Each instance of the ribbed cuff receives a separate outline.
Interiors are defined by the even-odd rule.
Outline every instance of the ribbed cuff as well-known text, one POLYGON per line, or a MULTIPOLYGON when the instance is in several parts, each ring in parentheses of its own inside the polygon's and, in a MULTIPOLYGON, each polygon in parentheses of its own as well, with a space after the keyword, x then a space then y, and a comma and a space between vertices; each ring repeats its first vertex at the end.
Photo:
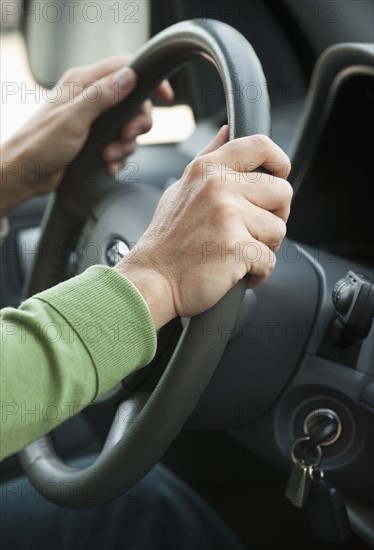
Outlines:
POLYGON ((82 274, 40 294, 34 297, 47 303, 57 310, 66 320, 85 345, 95 365, 98 381, 97 397, 106 393, 131 372, 150 363, 156 351, 157 337, 153 322, 146 302, 136 287, 118 272, 105 266, 93 266, 82 274))

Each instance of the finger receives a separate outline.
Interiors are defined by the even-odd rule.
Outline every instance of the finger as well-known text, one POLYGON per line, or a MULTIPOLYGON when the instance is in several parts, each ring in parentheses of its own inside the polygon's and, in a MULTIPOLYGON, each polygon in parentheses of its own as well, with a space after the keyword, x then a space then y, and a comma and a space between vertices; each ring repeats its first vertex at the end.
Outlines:
POLYGON ((224 162, 226 167, 243 172, 250 172, 254 171, 259 167, 263 167, 276 177, 287 179, 291 166, 290 160, 286 153, 267 136, 259 135, 252 136, 241 138, 226 143, 219 152, 215 151, 211 156, 212 162, 216 159, 219 167, 224 162))
POLYGON ((76 110, 81 124, 90 124, 103 112, 121 101, 129 95, 135 89, 137 82, 137 74, 131 69, 126 67, 113 74, 113 73, 89 85, 80 95, 74 102, 74 107, 76 110))
POLYGON ((256 172, 250 173, 243 173, 240 178, 240 184, 235 184, 242 194, 247 200, 261 208, 271 212, 286 222, 288 219, 290 211, 290 205, 293 193, 292 187, 286 180, 267 174, 256 172))
POLYGON ((134 153, 137 147, 136 139, 125 143, 121 141, 116 141, 112 143, 104 149, 102 157, 104 162, 110 164, 117 164, 122 162, 128 157, 134 153))
POLYGON ((123 127, 120 133, 119 139, 106 146, 103 151, 102 156, 104 162, 121 162, 123 158, 134 153, 137 145, 136 142, 136 138, 140 135, 147 133, 152 128, 152 117, 151 113, 152 109, 152 105, 150 101, 146 101, 143 105, 138 115, 123 127))
MULTIPOLYGON (((122 161, 115 163, 110 163, 106 165, 106 169, 109 174, 113 177, 114 177, 118 176, 121 171, 124 170, 127 165, 128 159, 128 158, 133 153, 129 153, 122 161)), ((129 181, 131 181, 135 183, 136 180, 132 179, 134 175, 134 163, 131 163, 131 165, 129 165, 128 174, 130 177, 129 181)))
POLYGON ((94 64, 84 66, 74 67, 65 72, 59 81, 59 88, 61 91, 61 96, 59 100, 59 104, 68 103, 66 102, 73 103, 75 98, 77 98, 88 85, 128 65, 134 56, 128 53, 115 56, 107 57, 94 64))
POLYGON ((290 215, 291 207, 291 203, 289 203, 284 206, 278 209, 273 210, 272 213, 276 216, 283 220, 286 224, 288 220, 290 215))
POLYGON ((250 234, 248 240, 248 241, 242 244, 242 256, 246 266, 248 276, 248 283, 249 289, 268 277, 274 269, 276 262, 276 258, 274 252, 265 244, 255 239, 250 234))
POLYGON ((116 163, 111 163, 106 165, 106 169, 109 175, 115 178, 116 177, 118 177, 120 173, 123 169, 125 166, 126 162, 124 159, 124 161, 116 163))
POLYGON ((118 163, 111 163, 106 166, 106 169, 109 175, 113 177, 118 177, 119 174, 124 167, 125 163, 126 162, 120 162, 118 163))
POLYGON ((92 82, 100 79, 112 73, 121 69, 126 66, 131 62, 133 55, 128 53, 107 57, 102 59, 98 62, 91 64, 82 66, 74 67, 65 72, 60 81, 61 83, 72 82, 78 82, 82 87, 92 82))
POLYGON ((98 62, 87 66, 86 67, 92 82, 92 80, 98 80, 104 77, 129 65, 134 57, 134 55, 130 53, 125 53, 104 58, 98 62))
POLYGON ((120 139, 123 141, 127 141, 135 139, 140 135, 144 134, 150 131, 153 125, 152 114, 152 102, 148 100, 143 103, 143 104, 137 115, 126 124, 122 128, 120 134, 120 139))
POLYGON ((282 219, 272 213, 262 209, 255 205, 247 201, 244 202, 242 210, 242 220, 250 234, 257 240, 267 245, 272 250, 276 250, 278 249, 286 234, 286 224, 282 219))
POLYGON ((155 91, 155 97, 162 101, 168 102, 173 100, 175 96, 174 91, 170 84, 168 80, 164 80, 158 87, 155 91))
POLYGON ((209 144, 203 149, 198 153, 197 157, 200 157, 207 154, 214 152, 225 144, 226 144, 229 138, 228 131, 228 126, 226 125, 220 129, 218 133, 215 137, 210 144, 209 144))

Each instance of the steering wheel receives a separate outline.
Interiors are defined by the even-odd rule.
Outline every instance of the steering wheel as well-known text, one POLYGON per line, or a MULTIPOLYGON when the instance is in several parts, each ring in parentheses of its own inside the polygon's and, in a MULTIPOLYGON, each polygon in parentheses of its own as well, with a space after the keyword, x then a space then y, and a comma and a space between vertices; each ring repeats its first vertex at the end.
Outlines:
MULTIPOLYGON (((230 140, 258 133, 269 134, 270 124, 269 101, 262 67, 252 47, 242 35, 226 24, 212 20, 204 22, 193 20, 176 24, 157 35, 142 48, 131 65, 138 75, 138 88, 123 102, 100 116, 94 123, 84 148, 68 168, 63 183, 49 204, 42 225, 42 235, 31 276, 28 282, 26 292, 28 296, 56 284, 63 278, 69 253, 69 245, 81 232, 86 220, 97 206, 113 219, 115 214, 111 215, 113 208, 126 209, 126 195, 123 203, 113 200, 119 187, 105 172, 100 159, 100 153, 104 146, 115 139, 121 126, 135 114, 140 105, 152 92, 163 79, 168 77, 183 64, 197 57, 205 58, 216 66, 225 89, 230 140), (253 101, 248 98, 243 88, 251 84, 261 91, 253 101), (60 252, 52 262, 47 252, 51 243, 58 243, 60 252), (87 166, 92 177, 87 178, 87 166)), ((74 508, 86 508, 107 502, 130 489, 143 478, 159 459, 182 428, 212 376, 226 345, 218 333, 205 341, 201 338, 203 323, 225 323, 226 330, 233 329, 246 289, 246 283, 243 279, 218 303, 208 311, 189 320, 185 326, 172 356, 161 378, 147 401, 142 392, 136 392, 119 406, 116 417, 101 453, 92 465, 82 470, 68 466, 58 457, 49 436, 38 439, 20 453, 21 462, 29 479, 45 497, 59 505, 74 508), (130 422, 129 409, 141 412, 130 422), (96 498, 89 498, 93 490, 96 498), (59 489, 51 491, 51 486, 59 489)))

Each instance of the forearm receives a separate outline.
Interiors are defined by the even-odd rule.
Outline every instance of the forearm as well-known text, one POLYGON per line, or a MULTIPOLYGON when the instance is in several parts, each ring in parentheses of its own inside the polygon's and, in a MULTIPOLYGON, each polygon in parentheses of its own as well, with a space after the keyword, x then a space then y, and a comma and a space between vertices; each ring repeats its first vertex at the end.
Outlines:
POLYGON ((132 284, 112 269, 97 266, 79 276, 24 302, 19 310, 8 308, 2 311, 1 374, 1 398, 2 404, 1 433, 1 458, 18 451, 32 441, 46 433, 108 391, 130 372, 147 364, 154 356, 156 345, 156 335, 149 311, 142 298, 132 284))

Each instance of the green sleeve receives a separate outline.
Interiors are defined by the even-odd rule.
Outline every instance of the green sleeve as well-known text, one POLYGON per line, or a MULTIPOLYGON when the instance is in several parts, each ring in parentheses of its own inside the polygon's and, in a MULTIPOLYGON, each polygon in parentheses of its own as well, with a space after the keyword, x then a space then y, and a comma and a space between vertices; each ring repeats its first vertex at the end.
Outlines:
POLYGON ((18 451, 31 442, 46 433, 108 391, 129 373, 151 362, 156 349, 156 334, 150 313, 144 300, 136 288, 120 274, 112 269, 102 266, 94 266, 81 275, 37 295, 24 302, 19 309, 7 308, 1 311, 1 353, 0 376, 1 389, 0 454, 1 459, 18 451))

